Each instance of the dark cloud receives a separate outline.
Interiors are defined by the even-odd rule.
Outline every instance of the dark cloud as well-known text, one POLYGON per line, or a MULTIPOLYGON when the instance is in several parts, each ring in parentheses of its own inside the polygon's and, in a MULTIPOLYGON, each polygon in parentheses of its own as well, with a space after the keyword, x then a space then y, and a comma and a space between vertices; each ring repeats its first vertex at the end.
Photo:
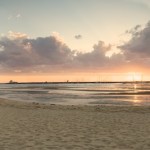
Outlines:
POLYGON ((106 57, 106 53, 112 49, 112 46, 110 45, 106 45, 103 41, 99 41, 98 43, 93 46, 93 50, 90 52, 84 53, 78 52, 76 57, 74 58, 74 62, 76 66, 80 69, 91 70, 105 70, 112 68, 110 69, 120 66, 118 65, 123 65, 124 61, 122 54, 113 54, 112 57, 106 57))
POLYGON ((133 36, 138 36, 141 30, 141 25, 136 25, 135 27, 131 29, 126 31, 125 33, 127 34, 131 34, 133 36))
POLYGON ((77 39, 82 39, 82 35, 79 34, 74 36, 76 40, 77 39))
POLYGON ((73 54, 71 50, 63 43, 58 40, 57 39, 56 37, 52 36, 43 38, 41 37, 36 39, 20 38, 15 38, 5 37, 1 38, 0 43, 0 44, 3 49, 4 50, 0 51, 0 63, 3 67, 13 69, 19 68, 23 69, 35 67, 35 68, 39 68, 39 66, 47 66, 47 70, 48 68, 48 66, 56 68, 53 66, 58 65, 56 66, 60 65, 61 66, 71 61, 73 54))
POLYGON ((115 67, 115 66, 117 62, 121 62, 121 54, 115 54, 110 58, 105 56, 105 54, 113 47, 110 45, 106 45, 103 41, 99 41, 98 43, 93 46, 93 50, 90 52, 83 53, 76 51, 71 50, 65 43, 60 40, 60 38, 54 36, 44 37, 39 37, 35 39, 31 39, 29 38, 24 34, 11 32, 11 35, 7 37, 2 37, 0 40, 0 70, 8 71, 8 72, 12 71, 17 73, 24 72, 55 72, 69 70, 83 70, 85 71, 91 69, 101 69, 111 67, 115 67))
POLYGON ((130 33, 132 37, 131 38, 129 41, 122 45, 117 48, 120 48, 122 50, 127 60, 131 61, 132 62, 139 62, 139 63, 143 61, 148 61, 146 60, 150 59, 150 23, 149 21, 143 29, 142 30, 140 25, 136 26, 130 33))
POLYGON ((83 53, 78 53, 76 59, 76 60, 85 66, 89 66, 87 67, 91 66, 93 67, 95 66, 99 66, 106 65, 106 62, 107 64, 109 58, 105 56, 105 54, 109 49, 110 51, 111 47, 110 45, 106 46, 103 41, 99 41, 97 45, 96 43, 93 47, 93 50, 91 52, 83 53))
POLYGON ((43 38, 40 37, 36 39, 32 39, 24 40, 24 44, 29 43, 32 45, 32 49, 31 49, 34 54, 35 55, 37 56, 40 63, 49 64, 54 64, 52 65, 58 64, 62 64, 66 63, 72 59, 73 55, 70 49, 63 43, 57 40, 54 36, 52 36, 43 38))

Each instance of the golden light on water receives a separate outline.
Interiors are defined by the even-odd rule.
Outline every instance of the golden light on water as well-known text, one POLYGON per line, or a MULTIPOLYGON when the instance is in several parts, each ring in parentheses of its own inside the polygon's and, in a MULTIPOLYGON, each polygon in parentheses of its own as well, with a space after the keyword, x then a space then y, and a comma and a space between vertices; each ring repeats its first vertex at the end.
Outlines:
POLYGON ((136 104, 142 103, 141 102, 141 100, 139 100, 137 95, 134 95, 133 103, 136 104))
POLYGON ((134 90, 138 89, 137 88, 137 85, 135 83, 134 85, 134 90))

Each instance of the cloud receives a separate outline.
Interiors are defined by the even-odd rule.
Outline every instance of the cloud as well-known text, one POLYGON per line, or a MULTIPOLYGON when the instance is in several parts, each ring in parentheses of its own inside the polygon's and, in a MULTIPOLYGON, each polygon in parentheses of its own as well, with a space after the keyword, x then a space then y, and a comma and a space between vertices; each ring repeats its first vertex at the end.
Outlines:
POLYGON ((127 62, 129 66, 134 66, 134 68, 136 67, 145 69, 150 66, 150 22, 148 22, 142 29, 141 27, 137 29, 135 28, 131 33, 130 31, 131 36, 130 40, 129 40, 123 44, 117 47, 121 49, 121 51, 122 51, 126 61, 127 62))
POLYGON ((57 41, 64 42, 64 38, 57 32, 52 32, 52 35, 51 36, 55 37, 57 41))
POLYGON ((131 39, 124 44, 118 47, 123 51, 123 52, 126 58, 131 61, 140 61, 145 59, 149 59, 150 57, 150 23, 149 21, 143 29, 142 30, 140 25, 139 27, 139 25, 134 28, 134 31, 133 29, 129 32, 131 35, 131 39))
POLYGON ((142 26, 140 25, 136 25, 135 27, 131 29, 126 31, 125 33, 128 34, 134 35, 135 36, 139 34, 139 30, 140 31, 142 26))
POLYGON ((0 46, 2 50, 1 52, 0 50, 0 63, 3 67, 4 68, 9 68, 13 70, 23 70, 21 69, 29 70, 35 68, 33 69, 39 68, 37 69, 47 68, 45 69, 51 68, 53 67, 55 71, 55 65, 58 68, 62 66, 71 61, 73 54, 69 48, 68 47, 68 46, 58 40, 55 36, 45 37, 39 37, 35 39, 30 39, 26 37, 29 37, 25 34, 19 33, 9 32, 9 35, 6 37, 2 37, 0 40, 0 46))
POLYGON ((94 65, 99 66, 104 65, 109 58, 105 56, 105 53, 109 50, 111 49, 111 45, 106 46, 108 45, 104 45, 106 44, 102 41, 99 41, 97 45, 96 43, 93 47, 93 50, 91 52, 83 53, 79 52, 81 53, 78 53, 76 59, 82 64, 89 67, 90 66, 94 66, 92 65, 96 66, 94 65))
POLYGON ((75 35, 74 38, 78 40, 81 39, 82 39, 82 35, 78 34, 79 35, 75 35))
POLYGON ((18 32, 14 32, 10 31, 8 33, 8 37, 11 39, 24 39, 29 38, 27 34, 22 33, 18 32))
POLYGON ((26 72, 42 72, 40 73, 48 72, 52 72, 67 71, 72 70, 77 71, 81 70, 86 71, 97 69, 97 70, 104 69, 112 67, 116 67, 116 63, 122 64, 121 59, 122 61, 122 55, 120 54, 114 54, 111 58, 107 57, 106 58, 106 53, 112 49, 112 47, 110 44, 106 45, 103 41, 99 41, 98 43, 94 45, 92 50, 91 51, 91 52, 82 53, 78 51, 71 50, 56 33, 48 37, 38 37, 34 39, 29 38, 29 36, 25 34, 19 32, 15 33, 11 31, 8 35, 9 36, 5 36, 1 37, 0 42, 0 68, 1 72, 13 72, 17 73, 26 72))
POLYGON ((90 52, 84 53, 78 52, 76 58, 75 56, 74 62, 77 66, 78 68, 88 70, 105 70, 105 71, 109 68, 115 68, 117 63, 118 63, 118 66, 123 64, 124 60, 122 54, 113 54, 110 58, 106 56, 106 53, 112 49, 112 45, 108 44, 107 46, 103 41, 99 41, 98 43, 93 46, 93 50, 90 52))
MULTIPOLYGON (((73 50, 64 43, 64 39, 57 32, 53 32, 51 36, 45 37, 39 37, 32 39, 26 34, 18 32, 14 32, 10 31, 7 36, 5 35, 1 36, 0 41, 0 72, 13 72, 17 73, 28 72, 42 72, 40 73, 48 72, 71 71, 84 71, 84 72, 93 70, 102 71, 111 70, 114 68, 120 68, 134 66, 140 66, 149 67, 150 63, 150 21, 143 27, 141 25, 137 25, 131 29, 126 31, 126 34, 130 35, 131 38, 123 44, 118 46, 122 53, 114 53, 111 57, 107 57, 108 52, 113 52, 114 46, 110 44, 106 44, 102 41, 100 41, 94 45, 90 52, 86 52, 84 53, 77 50, 73 50)), ((75 35, 79 38, 83 36, 75 35)))

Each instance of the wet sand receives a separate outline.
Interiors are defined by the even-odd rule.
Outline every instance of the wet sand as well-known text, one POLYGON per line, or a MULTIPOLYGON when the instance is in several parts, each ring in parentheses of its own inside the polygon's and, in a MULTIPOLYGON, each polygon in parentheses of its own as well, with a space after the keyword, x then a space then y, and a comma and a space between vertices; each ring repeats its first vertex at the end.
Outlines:
POLYGON ((30 103, 18 102, 6 100, 0 100, 0 149, 3 150, 70 150, 150 150, 150 107, 146 106, 100 106, 74 106, 52 105, 47 105, 36 103, 30 103))

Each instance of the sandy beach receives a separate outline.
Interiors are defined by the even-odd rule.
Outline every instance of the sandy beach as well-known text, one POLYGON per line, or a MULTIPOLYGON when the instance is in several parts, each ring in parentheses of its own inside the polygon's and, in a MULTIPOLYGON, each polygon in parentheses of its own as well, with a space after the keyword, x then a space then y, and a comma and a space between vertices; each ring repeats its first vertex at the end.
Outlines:
POLYGON ((74 106, 52 105, 48 105, 36 103, 30 103, 18 102, 0 99, 0 149, 3 150, 70 150, 150 150, 150 107, 146 106, 99 106, 74 106))

